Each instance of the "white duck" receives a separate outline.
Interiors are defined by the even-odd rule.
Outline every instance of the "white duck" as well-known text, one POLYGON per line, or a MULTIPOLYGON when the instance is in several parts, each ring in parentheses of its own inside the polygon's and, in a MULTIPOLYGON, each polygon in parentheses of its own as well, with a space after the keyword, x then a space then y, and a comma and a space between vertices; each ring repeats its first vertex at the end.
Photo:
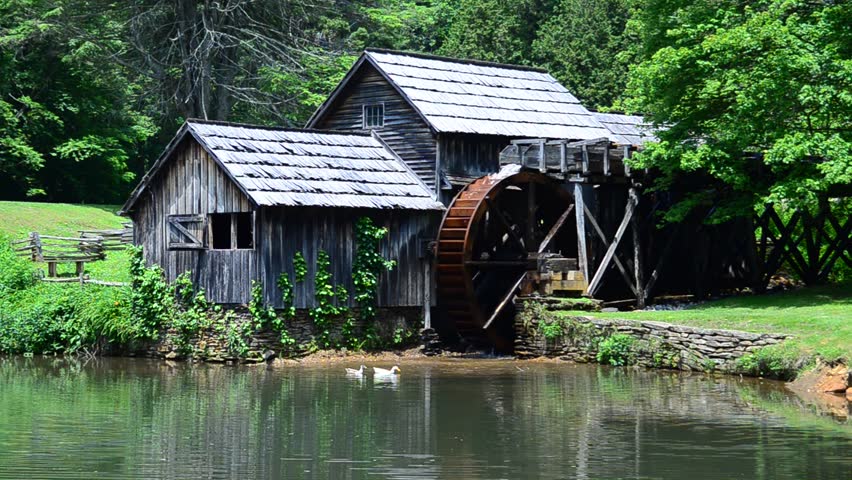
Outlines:
POLYGON ((396 378, 402 372, 398 366, 393 366, 390 370, 377 367, 373 367, 374 373, 374 377, 383 378, 396 378))
POLYGON ((357 369, 345 368, 346 374, 348 376, 356 377, 358 378, 362 378, 365 372, 366 367, 362 364, 359 369, 357 369))

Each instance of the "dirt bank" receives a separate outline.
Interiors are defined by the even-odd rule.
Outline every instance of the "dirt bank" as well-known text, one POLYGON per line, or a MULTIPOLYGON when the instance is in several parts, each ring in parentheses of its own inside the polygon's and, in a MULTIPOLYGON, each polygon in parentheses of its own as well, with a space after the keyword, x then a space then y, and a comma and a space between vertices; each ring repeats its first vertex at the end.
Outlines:
POLYGON ((846 419, 852 416, 852 371, 846 364, 837 364, 833 365, 819 365, 814 369, 798 376, 796 380, 787 384, 788 388, 808 403, 812 404, 838 418, 846 419))

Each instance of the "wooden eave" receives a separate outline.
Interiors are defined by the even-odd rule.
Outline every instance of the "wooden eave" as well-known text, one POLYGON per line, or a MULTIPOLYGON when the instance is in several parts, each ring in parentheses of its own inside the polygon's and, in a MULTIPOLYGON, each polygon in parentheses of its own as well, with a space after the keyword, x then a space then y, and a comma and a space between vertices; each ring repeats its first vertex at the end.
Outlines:
POLYGON ((220 160, 208 147, 204 141, 190 128, 192 120, 186 120, 154 164, 143 177, 128 199, 119 211, 118 214, 125 217, 133 208, 141 196, 151 183, 165 164, 168 159, 174 154, 178 147, 186 137, 188 133, 204 150, 229 180, 234 183, 241 193, 246 196, 251 204, 257 209, 258 205, 241 183, 236 180, 220 160))
POLYGON ((437 131, 432 124, 421 111, 402 90, 370 56, 369 57, 369 50, 364 52, 329 96, 310 118, 306 124, 306 128, 316 128, 315 125, 320 121, 324 119, 331 107, 344 90, 348 88, 351 81, 359 72, 365 63, 369 64, 380 74, 418 115, 421 119, 428 127, 432 135, 437 135, 437 131))

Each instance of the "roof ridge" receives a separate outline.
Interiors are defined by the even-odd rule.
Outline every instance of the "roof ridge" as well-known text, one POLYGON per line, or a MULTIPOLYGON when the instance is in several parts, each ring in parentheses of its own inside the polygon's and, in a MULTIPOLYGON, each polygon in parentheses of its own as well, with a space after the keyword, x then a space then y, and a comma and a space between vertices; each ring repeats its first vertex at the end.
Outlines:
POLYGON ((194 118, 185 119, 185 124, 201 124, 243 128, 262 130, 279 131, 301 133, 309 133, 331 135, 358 136, 359 137, 371 137, 370 133, 365 133, 350 131, 314 129, 298 127, 280 127, 260 125, 237 122, 233 122, 214 120, 210 120, 194 118))
POLYGON ((471 64, 481 66, 536 72, 550 74, 547 70, 540 67, 526 66, 514 64, 508 64, 472 59, 451 57, 417 52, 368 47, 365 52, 371 52, 400 55, 426 59, 456 63, 460 63, 471 64))

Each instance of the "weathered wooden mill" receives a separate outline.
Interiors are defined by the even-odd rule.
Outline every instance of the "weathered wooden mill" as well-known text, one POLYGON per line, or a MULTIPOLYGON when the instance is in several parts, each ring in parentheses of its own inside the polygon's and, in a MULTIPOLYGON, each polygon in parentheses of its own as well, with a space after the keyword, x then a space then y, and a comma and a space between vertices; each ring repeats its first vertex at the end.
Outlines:
POLYGON ((632 248, 626 261, 617 252, 621 244, 639 245, 636 211, 638 180, 622 161, 652 136, 642 128, 640 117, 590 112, 552 76, 540 69, 388 51, 366 51, 310 122, 309 127, 377 131, 448 206, 436 239, 434 272, 439 324, 467 339, 505 345, 512 326, 505 319, 511 315, 513 298, 518 294, 623 296, 625 290, 641 305, 646 297, 640 248, 632 248), (618 286, 608 276, 612 264, 628 283, 618 286), (629 227, 634 227, 630 242, 623 242, 629 227))
MULTIPOLYGON (((837 232, 830 253, 815 251, 811 265, 800 258, 790 234, 800 214, 787 226, 768 212, 756 222, 762 227, 760 245, 756 245, 754 220, 748 215, 727 224, 707 226, 699 215, 681 224, 660 227, 657 214, 676 202, 680 189, 701 188, 701 178, 665 192, 644 192, 649 172, 631 170, 625 160, 655 136, 637 116, 591 112, 551 75, 541 69, 382 50, 366 50, 302 131, 192 122, 184 127, 123 208, 136 221, 136 237, 149 262, 163 264, 170 279, 187 269, 215 302, 240 304, 248 299, 252 281, 260 280, 269 303, 280 304, 274 282, 296 252, 314 260, 320 250, 335 253, 335 281, 350 282, 353 241, 352 224, 358 216, 369 216, 391 230, 383 254, 397 261, 398 269, 381 277, 379 306, 435 326, 448 337, 511 349, 513 304, 518 296, 586 296, 641 307, 658 292, 703 295, 716 289, 758 287, 786 260, 814 278, 823 278, 837 259, 850 263, 852 223, 826 215, 816 217, 837 232)), ((296 307, 310 308, 314 299, 309 286, 296 290, 296 307)))

